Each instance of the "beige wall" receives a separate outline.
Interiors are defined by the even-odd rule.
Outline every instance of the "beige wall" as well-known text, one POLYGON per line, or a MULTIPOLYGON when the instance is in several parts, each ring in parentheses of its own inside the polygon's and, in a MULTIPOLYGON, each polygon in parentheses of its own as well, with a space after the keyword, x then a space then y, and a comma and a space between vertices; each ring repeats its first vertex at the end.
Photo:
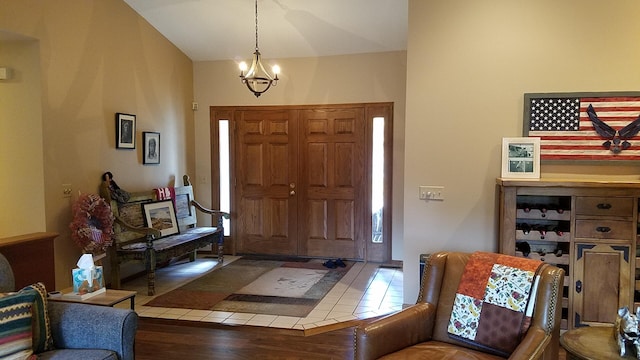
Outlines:
POLYGON ((36 40, 12 38, 0 44, 0 67, 8 67, 11 71, 11 78, 0 82, 0 204, 4 204, 0 218, 0 238, 14 236, 28 233, 46 231, 44 192, 43 136, 41 106, 41 90, 39 56, 39 44, 36 40))
MULTIPOLYGON (((331 104, 369 102, 394 102, 394 137, 393 190, 394 194, 393 213, 393 259, 402 259, 402 225, 404 126, 406 52, 389 52, 382 53, 312 58, 293 58, 276 60, 282 69, 281 80, 277 86, 257 98, 240 82, 238 65, 234 61, 194 62, 194 81, 196 100, 199 104, 200 110, 196 112, 196 171, 197 175, 196 198, 211 199, 211 183, 209 123, 209 106, 252 105, 331 104)), ((251 49, 247 49, 247 56, 251 55, 251 49)), ((265 60, 265 64, 270 64, 270 60, 265 60)))
MULTIPOLYGON (((409 26, 407 72, 407 84, 404 222, 404 265, 405 303, 415 303, 418 287, 418 254, 446 249, 463 250, 497 250, 497 212, 495 180, 501 173, 501 138, 522 136, 523 93, 530 92, 626 91, 639 89, 640 27, 637 17, 640 12, 640 2, 630 0, 607 2, 597 0, 535 1, 494 0, 474 1, 459 0, 443 1, 409 0, 409 26), (445 202, 425 202, 417 199, 418 185, 444 185, 446 193, 445 202)), ((637 165, 621 166, 585 166, 569 165, 542 165, 542 176, 580 176, 589 174, 606 178, 614 177, 639 178, 640 169, 637 165)))
MULTIPOLYGON (((0 0, 0 29, 37 39, 42 93, 24 103, 41 105, 44 180, 30 183, 5 176, 7 160, 2 158, 0 199, 22 197, 39 200, 44 196, 44 220, 39 209, 24 216, 34 216, 33 230, 57 231, 62 235, 56 240, 57 278, 59 288, 69 283, 68 273, 80 252, 69 240, 70 202, 61 196, 61 183, 72 183, 75 191, 96 192, 102 172, 111 170, 122 187, 131 191, 157 184, 165 184, 185 173, 195 174, 198 198, 210 199, 210 152, 208 106, 217 105, 265 105, 394 101, 395 106, 394 167, 394 244, 394 258, 405 260, 405 303, 415 302, 418 286, 418 254, 444 249, 497 250, 497 216, 495 179, 500 173, 500 138, 521 136, 524 92, 556 92, 638 90, 640 77, 638 70, 640 24, 634 17, 640 10, 637 0, 619 0, 613 3, 596 0, 537 1, 485 0, 474 2, 463 0, 439 1, 409 0, 408 52, 336 57, 279 60, 283 73, 281 84, 257 99, 239 84, 235 62, 192 62, 121 1, 50 0, 0 0), (138 142, 144 129, 162 132, 162 165, 142 166, 140 147, 134 151, 115 150, 114 115, 118 111, 138 115, 138 142), (418 185, 445 185, 445 202, 425 202, 417 199, 418 185), (193 98, 201 105, 195 116, 189 109, 193 98)), ((565 175, 638 178, 639 166, 571 165, 542 165, 542 176, 565 175)), ((27 157, 38 159, 39 138, 34 134, 25 141, 34 147, 27 157)), ((38 109, 29 111, 23 118, 37 130, 38 109)), ((18 141, 3 131, 0 141, 19 146, 18 141)), ((4 221, 0 234, 14 234, 12 223, 4 221)), ((37 177, 36 165, 21 171, 37 177)), ((4 127, 11 113, 0 110, 4 127)), ((0 83, 0 94, 5 94, 7 83, 0 83)), ((0 60, 9 59, 3 49, 0 60)))
MULTIPOLYGON (((70 238, 68 228, 71 218, 71 202, 78 192, 97 193, 102 172, 109 170, 123 189, 134 191, 168 184, 174 179, 180 181, 183 173, 195 173, 193 113, 190 109, 193 96, 193 71, 192 62, 122 1, 87 1, 83 0, 27 1, 0 0, 0 31, 31 37, 38 40, 39 70, 28 66, 31 60, 5 64, 21 71, 23 79, 10 83, 0 82, 0 96, 9 86, 20 87, 32 86, 25 83, 33 74, 28 71, 40 72, 42 92, 29 94, 20 104, 34 109, 14 117, 19 110, 0 111, 3 129, 11 122, 26 123, 17 130, 24 132, 27 126, 34 126, 24 144, 13 131, 0 132, 3 154, 0 173, 0 199, 33 199, 35 212, 21 206, 3 206, 0 234, 4 236, 17 233, 46 230, 61 233, 55 243, 57 288, 70 286, 70 269, 74 267, 80 252, 70 238), (137 114, 136 150, 116 150, 115 145, 115 112, 137 114), (142 131, 157 131, 161 133, 161 164, 157 166, 142 166, 140 139, 142 131), (40 156, 41 171, 36 164, 13 177, 4 175, 14 170, 4 157, 4 143, 12 144, 12 155, 30 164, 40 156), (11 210, 14 216, 34 219, 34 225, 26 227, 4 220, 11 210), (62 184, 73 184, 73 199, 62 198, 62 184), (33 144, 34 150, 25 152, 22 147, 33 144), (23 179, 27 176, 37 177, 39 170, 42 174, 39 179, 23 179)), ((7 42, 3 40, 0 60, 6 59, 7 42)))

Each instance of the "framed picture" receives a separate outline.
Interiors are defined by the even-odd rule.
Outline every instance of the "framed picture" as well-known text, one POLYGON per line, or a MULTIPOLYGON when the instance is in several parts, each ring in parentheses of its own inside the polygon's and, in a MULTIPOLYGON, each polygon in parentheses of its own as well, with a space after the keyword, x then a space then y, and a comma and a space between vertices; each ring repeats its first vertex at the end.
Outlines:
POLYGON ((143 164, 160 164, 160 132, 143 132, 143 164))
POLYGON ((116 148, 123 149, 135 149, 136 120, 136 116, 131 114, 116 113, 116 148))
POLYGON ((152 202, 142 204, 145 221, 146 226, 160 231, 162 236, 163 237, 179 233, 179 229, 173 202, 172 200, 164 200, 160 201, 152 202))
POLYGON ((640 92, 611 92, 533 93, 524 93, 524 103, 523 136, 540 137, 542 146, 540 157, 542 163, 561 162, 575 164, 575 161, 590 162, 594 164, 633 162, 640 160, 640 108, 640 92))
POLYGON ((535 179, 540 177, 540 138, 528 137, 521 137, 517 138, 503 138, 502 145, 502 178, 531 178, 535 179))

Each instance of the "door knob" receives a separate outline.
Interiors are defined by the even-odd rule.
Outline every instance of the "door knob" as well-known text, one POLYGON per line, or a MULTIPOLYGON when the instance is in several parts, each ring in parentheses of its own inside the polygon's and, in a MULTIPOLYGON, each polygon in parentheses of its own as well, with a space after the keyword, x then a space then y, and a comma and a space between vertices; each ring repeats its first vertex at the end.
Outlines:
POLYGON ((293 196, 297 193, 293 190, 291 190, 290 193, 291 196, 293 196))

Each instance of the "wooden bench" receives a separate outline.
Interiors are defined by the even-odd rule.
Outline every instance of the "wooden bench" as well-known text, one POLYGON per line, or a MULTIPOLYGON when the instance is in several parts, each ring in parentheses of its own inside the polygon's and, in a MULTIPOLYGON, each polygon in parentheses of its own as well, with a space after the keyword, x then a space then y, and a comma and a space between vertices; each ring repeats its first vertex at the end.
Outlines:
POLYGON ((120 265, 126 261, 137 260, 144 262, 147 275, 148 289, 148 296, 155 295, 155 271, 158 264, 162 264, 173 258, 189 255, 189 260, 194 262, 198 249, 210 245, 212 254, 217 254, 219 262, 223 263, 224 247, 224 241, 223 218, 229 218, 229 213, 206 208, 194 200, 193 189, 186 174, 183 179, 185 185, 175 187, 175 212, 178 224, 179 233, 163 237, 160 231, 146 226, 143 205, 158 201, 156 193, 153 189, 149 191, 130 193, 130 199, 125 203, 120 203, 112 198, 108 183, 104 182, 101 188, 101 196, 109 201, 115 218, 114 225, 114 243, 109 249, 111 269, 111 287, 117 289, 121 288, 120 265), (213 227, 196 226, 196 209, 217 218, 217 226, 213 227))

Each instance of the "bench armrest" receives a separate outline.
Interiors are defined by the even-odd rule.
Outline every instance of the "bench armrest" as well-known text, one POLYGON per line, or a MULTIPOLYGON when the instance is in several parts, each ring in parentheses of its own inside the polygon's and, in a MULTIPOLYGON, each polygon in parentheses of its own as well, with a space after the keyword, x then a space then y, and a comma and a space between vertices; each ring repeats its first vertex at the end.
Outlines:
POLYGON ((191 200, 191 204, 197 208, 198 210, 208 214, 222 217, 226 219, 230 219, 230 215, 229 213, 217 210, 210 209, 205 207, 195 200, 191 200))
POLYGON ((156 239, 161 237, 161 232, 155 229, 147 227, 137 227, 130 224, 125 221, 119 216, 115 216, 115 222, 126 229, 126 230, 136 232, 142 234, 147 238, 151 237, 156 239))
POLYGON ((121 360, 134 360, 134 344, 138 323, 138 316, 133 310, 76 303, 69 303, 49 301, 48 308, 55 348, 70 349, 103 349, 115 351, 121 360))

